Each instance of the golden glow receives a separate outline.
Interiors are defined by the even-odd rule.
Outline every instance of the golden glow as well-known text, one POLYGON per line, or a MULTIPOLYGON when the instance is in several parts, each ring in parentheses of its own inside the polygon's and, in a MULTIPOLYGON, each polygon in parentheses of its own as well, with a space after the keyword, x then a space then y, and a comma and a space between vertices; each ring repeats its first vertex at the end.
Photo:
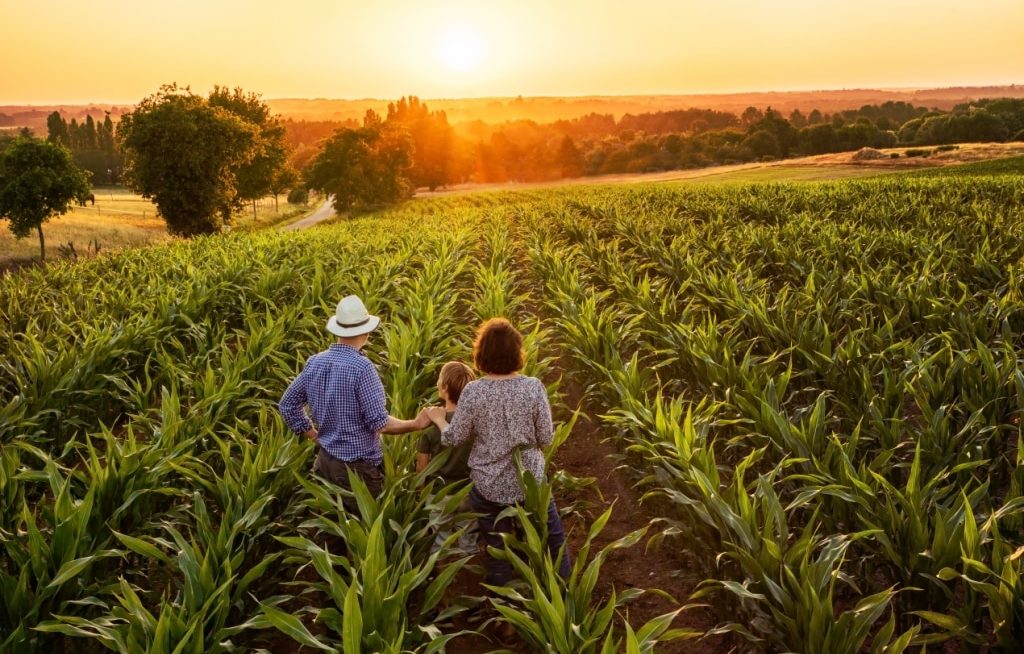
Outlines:
POLYGON ((1024 83, 1024 0, 775 0, 429 0, 304 0, 283 4, 276 0, 178 0, 166 2, 64 0, 56 12, 50 2, 8 2, 0 16, 0 104, 87 101, 134 102, 172 80, 204 92, 215 84, 238 85, 270 97, 393 98, 407 93, 426 97, 687 93, 801 89, 916 87, 1024 83))
POLYGON ((448 69, 455 72, 466 72, 479 67, 485 53, 485 46, 481 35, 472 28, 461 26, 452 26, 445 29, 440 36, 436 46, 436 54, 439 61, 448 69))

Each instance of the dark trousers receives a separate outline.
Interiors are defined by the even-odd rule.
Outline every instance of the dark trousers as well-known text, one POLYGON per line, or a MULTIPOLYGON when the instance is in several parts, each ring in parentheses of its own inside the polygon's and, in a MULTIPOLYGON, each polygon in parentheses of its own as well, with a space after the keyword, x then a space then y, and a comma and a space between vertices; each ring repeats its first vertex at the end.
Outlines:
MULTIPOLYGON (((481 514, 478 520, 479 531, 487 546, 503 549, 502 533, 515 533, 517 524, 515 518, 504 518, 498 521, 497 516, 509 506, 492 502, 483 497, 474 486, 469 495, 470 504, 474 512, 481 514)), ((548 537, 547 546, 553 560, 557 560, 559 552, 563 552, 558 574, 567 579, 571 571, 571 562, 568 550, 565 546, 565 531, 553 498, 548 508, 547 522, 548 526, 548 537)), ((487 583, 496 586, 507 585, 515 576, 513 567, 508 562, 493 558, 488 551, 485 555, 485 565, 487 573, 487 583)))
MULTIPOLYGON (((374 497, 379 497, 383 490, 384 473, 382 465, 376 465, 362 460, 350 461, 343 461, 330 456, 322 447, 318 452, 313 465, 313 472, 322 478, 350 491, 349 470, 354 471, 360 477, 374 497)), ((354 514, 358 514, 358 506, 354 498, 346 496, 343 500, 343 504, 347 511, 354 514)))

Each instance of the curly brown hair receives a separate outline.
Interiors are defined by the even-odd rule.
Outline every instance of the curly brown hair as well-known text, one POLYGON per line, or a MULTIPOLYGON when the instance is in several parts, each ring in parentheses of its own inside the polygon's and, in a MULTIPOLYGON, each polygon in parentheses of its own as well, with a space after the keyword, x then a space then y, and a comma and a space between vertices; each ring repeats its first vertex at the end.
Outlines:
POLYGON ((523 337, 512 325, 509 321, 503 318, 492 318, 482 324, 479 328, 474 342, 473 355, 474 364, 481 373, 500 375, 510 374, 522 370, 525 364, 525 353, 523 347, 523 337))

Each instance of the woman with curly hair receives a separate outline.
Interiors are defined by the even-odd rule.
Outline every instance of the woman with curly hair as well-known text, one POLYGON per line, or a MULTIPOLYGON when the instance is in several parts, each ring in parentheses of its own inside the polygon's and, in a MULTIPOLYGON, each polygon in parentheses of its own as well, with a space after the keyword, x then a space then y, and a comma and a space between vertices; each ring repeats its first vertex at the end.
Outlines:
MULTIPOLYGON (((498 515, 509 506, 524 502, 525 496, 516 466, 517 454, 521 466, 538 481, 544 480, 545 459, 543 449, 553 439, 553 422, 545 385, 539 379, 521 374, 525 361, 522 336, 506 319, 494 318, 480 326, 475 340, 473 354, 474 364, 483 377, 466 385, 462 392, 457 409, 449 425, 443 406, 428 409, 428 415, 442 432, 442 442, 446 445, 456 445, 473 440, 473 447, 468 460, 473 485, 469 497, 473 510, 479 514, 479 530, 487 545, 500 549, 503 545, 501 534, 513 531, 514 523, 509 517, 498 521, 498 515)), ((565 544, 565 532, 553 499, 548 508, 548 547, 554 560, 561 554, 559 572, 564 578, 570 574, 570 556, 565 544)), ((512 580, 514 571, 508 562, 499 560, 486 553, 487 584, 504 586, 512 580)))

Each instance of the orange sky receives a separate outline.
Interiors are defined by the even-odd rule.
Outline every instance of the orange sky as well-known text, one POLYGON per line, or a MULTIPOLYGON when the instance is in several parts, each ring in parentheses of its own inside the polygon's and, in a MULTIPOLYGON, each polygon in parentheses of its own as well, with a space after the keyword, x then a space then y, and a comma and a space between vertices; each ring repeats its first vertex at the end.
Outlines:
POLYGON ((438 97, 726 92, 730 91, 945 86, 1024 83, 1024 0, 586 0, 374 0, 176 0, 164 2, 141 0, 26 2, 11 1, 0 12, 0 104, 105 101, 130 104, 172 80, 204 92, 216 83, 243 87, 269 97, 389 98, 405 94, 438 97))

